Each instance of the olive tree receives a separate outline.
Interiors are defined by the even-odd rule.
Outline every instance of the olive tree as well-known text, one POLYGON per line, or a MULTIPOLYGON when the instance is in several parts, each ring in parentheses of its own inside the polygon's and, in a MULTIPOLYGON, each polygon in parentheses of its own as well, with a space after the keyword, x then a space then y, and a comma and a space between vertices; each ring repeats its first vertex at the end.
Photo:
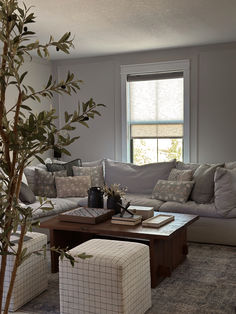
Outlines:
MULTIPOLYGON (((15 254, 15 260, 5 304, 4 313, 8 312, 10 301, 18 266, 30 255, 23 247, 23 242, 26 232, 32 229, 32 208, 20 206, 18 199, 21 183, 24 168, 35 158, 43 162, 41 155, 50 149, 55 147, 65 154, 70 154, 65 147, 79 138, 70 136, 70 132, 76 128, 76 123, 88 127, 87 120, 91 119, 100 114, 96 107, 104 105, 97 104, 91 99, 79 105, 77 110, 72 113, 65 112, 65 122, 61 128, 57 128, 55 110, 44 110, 38 113, 32 111, 32 102, 41 103, 47 98, 52 100, 54 93, 65 94, 77 93, 81 81, 75 78, 73 74, 69 72, 63 81, 57 82, 50 76, 44 86, 37 89, 25 83, 28 72, 24 70, 23 64, 35 53, 41 58, 48 58, 51 47, 56 50, 69 54, 69 50, 73 45, 70 32, 65 33, 57 42, 51 35, 47 43, 41 44, 35 37, 35 33, 30 30, 30 25, 35 22, 35 17, 31 7, 27 8, 26 4, 20 5, 17 0, 1 0, 0 5, 0 45, 1 49, 0 74, 0 177, 0 253, 1 257, 0 280, 0 313, 3 307, 3 290, 6 265, 9 254, 15 254), (17 95, 15 103, 8 103, 6 95, 8 90, 14 87, 17 95), (11 234, 20 229, 19 241, 16 251, 11 242, 11 234)), ((51 205, 49 201, 42 199, 40 206, 48 209, 51 205)), ((65 256, 71 259, 73 264, 72 256, 65 256)))

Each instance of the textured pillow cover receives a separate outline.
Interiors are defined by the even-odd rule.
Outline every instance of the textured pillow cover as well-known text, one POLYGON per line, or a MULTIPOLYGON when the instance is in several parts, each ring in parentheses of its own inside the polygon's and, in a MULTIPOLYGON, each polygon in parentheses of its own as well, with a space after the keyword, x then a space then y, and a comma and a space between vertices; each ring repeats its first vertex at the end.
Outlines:
POLYGON ((194 182, 192 181, 174 181, 162 180, 158 180, 157 184, 156 185, 153 190, 152 197, 153 198, 160 200, 167 201, 173 201, 183 203, 185 203, 188 199, 194 184, 194 182))
POLYGON ((51 172, 55 172, 65 170, 67 171, 67 175, 69 176, 73 176, 73 171, 72 167, 75 166, 81 166, 81 159, 75 159, 75 160, 65 163, 47 163, 46 166, 48 171, 51 172))
POLYGON ((66 197, 83 197, 87 196, 87 192, 88 190, 91 186, 91 180, 90 176, 78 176, 74 177, 57 177, 55 178, 57 194, 57 197, 65 198, 66 197))
POLYGON ((208 203, 212 202, 214 194, 214 177, 216 169, 223 166, 223 164, 218 164, 212 165, 206 164, 202 164, 195 172, 193 176, 193 179, 195 182, 190 198, 194 201, 198 203, 208 203))
POLYGON ((167 180, 169 175, 172 168, 175 168, 176 161, 175 160, 168 162, 153 163, 139 166, 129 163, 124 163, 113 161, 114 160, 105 159, 105 184, 110 185, 116 183, 124 187, 127 187, 129 193, 151 194, 157 180, 167 180))
POLYGON ((67 172, 66 170, 58 171, 54 173, 36 169, 35 172, 35 194, 38 196, 43 196, 51 198, 53 198, 57 197, 56 189, 55 184, 55 177, 65 177, 67 176, 67 172))
POLYGON ((232 217, 236 217, 236 169, 217 168, 214 179, 215 185, 215 206, 218 213, 222 216, 226 216, 230 218, 232 217))
POLYGON ((186 163, 179 161, 177 162, 176 163, 176 169, 181 170, 193 170, 194 173, 199 167, 201 165, 197 163, 186 163))
POLYGON ((82 161, 82 167, 92 167, 99 166, 103 165, 104 159, 99 159, 101 160, 91 161, 82 161))
POLYGON ((36 200, 36 198, 33 192, 28 185, 23 182, 22 181, 19 195, 19 198, 23 203, 30 204, 34 203, 36 200))
POLYGON ((186 170, 172 169, 168 178, 169 181, 191 181, 193 177, 193 170, 186 170))
POLYGON ((77 167, 73 166, 73 172, 74 176, 90 176, 91 178, 91 187, 100 187, 105 184, 104 183, 103 170, 103 166, 91 167, 77 167))
POLYGON ((36 188, 35 179, 35 169, 39 169, 42 170, 47 171, 47 170, 46 166, 42 164, 39 164, 35 166, 27 166, 24 170, 24 175, 26 176, 27 182, 28 185, 33 192, 35 195, 36 193, 35 186, 36 188))
POLYGON ((229 169, 233 169, 236 168, 236 161, 231 161, 233 162, 225 162, 225 168, 229 169))

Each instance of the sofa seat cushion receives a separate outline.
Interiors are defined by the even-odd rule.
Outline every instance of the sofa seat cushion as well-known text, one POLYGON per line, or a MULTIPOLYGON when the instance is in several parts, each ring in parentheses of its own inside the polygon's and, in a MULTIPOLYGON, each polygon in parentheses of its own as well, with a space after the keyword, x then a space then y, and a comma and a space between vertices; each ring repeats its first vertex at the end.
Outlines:
MULTIPOLYGON (((54 215, 64 212, 68 210, 73 209, 79 206, 80 198, 71 198, 73 199, 67 198, 48 198, 48 200, 51 200, 54 206, 55 207, 51 210, 47 210, 45 211, 41 209, 36 210, 33 215, 33 219, 37 219, 43 217, 54 215)), ((36 209, 40 206, 40 202, 38 201, 34 202, 36 203, 31 204, 30 203, 30 207, 34 210, 36 209)), ((21 205, 25 207, 29 206, 29 205, 21 204, 21 205)))
POLYGON ((129 193, 125 195, 123 203, 125 204, 126 202, 130 201, 130 202, 132 206, 134 205, 141 206, 154 207, 154 211, 155 209, 157 211, 163 203, 163 201, 154 199, 152 199, 152 195, 150 194, 131 194, 129 193))
POLYGON ((112 184, 119 184, 123 187, 127 187, 128 193, 151 194, 154 187, 158 180, 167 180, 169 176, 171 169, 175 168, 176 161, 154 163, 142 165, 140 166, 129 163, 124 163, 106 159, 105 162, 105 184, 109 186, 112 184))
POLYGON ((220 217, 216 210, 214 203, 203 204, 199 204, 193 201, 189 201, 185 203, 184 204, 176 202, 166 202, 162 204, 159 210, 159 211, 168 212, 169 212, 198 215, 204 217, 216 217, 216 218, 220 217))

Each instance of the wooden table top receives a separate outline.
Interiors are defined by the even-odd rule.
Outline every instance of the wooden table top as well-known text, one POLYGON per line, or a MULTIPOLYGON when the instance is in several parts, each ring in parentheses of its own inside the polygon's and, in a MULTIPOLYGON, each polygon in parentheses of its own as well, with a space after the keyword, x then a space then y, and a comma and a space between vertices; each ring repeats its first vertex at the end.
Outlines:
POLYGON ((163 214, 173 215, 176 218, 172 221, 163 226, 158 228, 144 227, 140 224, 133 226, 128 225, 124 225, 112 224, 110 220, 100 223, 94 225, 74 222, 65 222, 59 220, 58 216, 50 218, 46 221, 42 222, 40 225, 41 228, 47 228, 53 230, 59 230, 80 232, 109 235, 130 237, 133 238, 141 238, 145 239, 162 238, 172 237, 179 230, 186 227, 196 221, 200 217, 196 215, 173 213, 159 212, 155 212, 154 215, 163 214))

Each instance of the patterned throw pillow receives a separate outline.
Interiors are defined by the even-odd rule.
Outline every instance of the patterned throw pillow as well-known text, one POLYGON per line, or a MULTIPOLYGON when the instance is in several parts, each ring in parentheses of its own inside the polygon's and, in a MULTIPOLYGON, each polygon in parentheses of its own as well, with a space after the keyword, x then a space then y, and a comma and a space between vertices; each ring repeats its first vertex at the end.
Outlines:
POLYGON ((48 172, 43 170, 35 169, 35 194, 38 196, 43 196, 51 198, 53 198, 57 197, 56 189, 55 184, 55 177, 65 177, 67 176, 67 172, 66 170, 58 171, 54 173, 48 172))
POLYGON ((105 184, 104 183, 103 170, 103 166, 89 167, 77 167, 73 166, 73 172, 74 176, 90 176, 91 178, 91 186, 94 187, 100 187, 105 184))
POLYGON ((171 181, 191 181, 193 178, 193 170, 186 170, 172 169, 169 175, 168 180, 171 181))
POLYGON ((75 177, 57 177, 55 178, 56 184, 57 193, 57 197, 65 198, 66 197, 83 197, 87 196, 87 192, 90 187, 91 187, 91 180, 90 176, 77 176, 75 177))
POLYGON ((159 180, 154 188, 152 195, 152 198, 165 201, 174 201, 182 203, 185 203, 188 199, 194 184, 194 182, 192 181, 175 181, 159 180))
POLYGON ((75 166, 82 166, 81 159, 75 159, 75 160, 65 163, 57 162, 59 163, 47 163, 46 166, 48 171, 51 172, 55 172, 63 170, 67 170, 67 175, 69 176, 73 176, 73 172, 72 167, 75 166))

